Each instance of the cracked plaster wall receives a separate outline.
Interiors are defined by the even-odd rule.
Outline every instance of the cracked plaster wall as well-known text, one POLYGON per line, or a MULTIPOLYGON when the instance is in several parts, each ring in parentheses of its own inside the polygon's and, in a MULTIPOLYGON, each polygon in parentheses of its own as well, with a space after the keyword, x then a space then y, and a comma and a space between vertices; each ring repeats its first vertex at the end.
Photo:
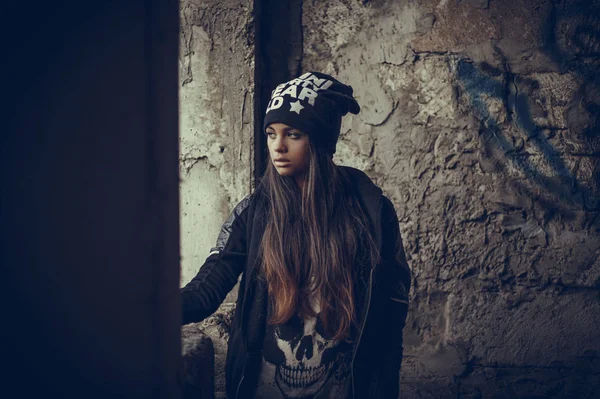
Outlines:
MULTIPOLYGON (((402 374, 402 393, 405 398, 439 398, 594 397, 599 381, 600 320, 599 145, 598 120, 599 109, 600 21, 593 11, 598 2, 538 0, 496 1, 475 0, 409 1, 303 1, 303 44, 302 70, 322 70, 352 84, 362 113, 345 117, 335 162, 364 169, 395 203, 405 248, 414 276, 402 374)), ((183 2, 181 10, 181 142, 182 284, 193 277, 215 240, 219 227, 237 201, 250 191, 254 38, 251 28, 251 2, 183 2)), ((217 397, 224 397, 224 359, 232 308, 226 307, 200 325, 215 344, 215 377, 217 397)), ((234 302, 235 288, 224 304, 234 302)))
MULTIPOLYGON (((235 205, 250 193, 253 173, 253 132, 254 61, 253 2, 248 0, 211 1, 183 0, 180 4, 180 53, 179 57, 180 101, 180 180, 181 244, 181 284, 184 285, 196 275, 215 243, 221 226, 235 205)), ((235 302, 237 287, 227 297, 224 307, 235 302)))
MULTIPOLYGON (((179 61, 180 99, 180 224, 181 246, 181 286, 185 285, 194 277, 215 245, 220 228, 236 204, 251 192, 253 181, 254 54, 253 2, 249 0, 229 0, 225 1, 205 0, 181 0, 180 5, 180 48, 179 61)), ((238 284, 227 296, 216 314, 201 324, 188 325, 182 328, 182 350, 184 358, 192 356, 191 349, 204 342, 206 336, 211 338, 214 349, 214 370, 216 398, 224 397, 225 386, 224 374, 228 335, 221 320, 222 313, 229 314, 237 296, 238 284)), ((185 370, 185 377, 198 386, 204 386, 203 381, 196 381, 195 367, 185 370)))
POLYGON ((596 397, 600 379, 600 217, 600 137, 598 119, 600 112, 600 20, 597 2, 536 0, 496 1, 473 0, 407 1, 306 0, 303 4, 303 70, 320 70, 352 85, 362 113, 345 117, 335 162, 364 169, 395 204, 408 260, 414 275, 410 311, 405 332, 405 354, 400 387, 405 398, 437 398, 596 397))

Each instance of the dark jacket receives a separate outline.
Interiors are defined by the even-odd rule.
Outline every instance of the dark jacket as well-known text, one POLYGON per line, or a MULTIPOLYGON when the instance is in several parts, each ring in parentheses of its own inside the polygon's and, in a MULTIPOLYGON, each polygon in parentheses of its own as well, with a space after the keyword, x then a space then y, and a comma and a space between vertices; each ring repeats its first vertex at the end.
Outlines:
MULTIPOLYGON (((266 323, 267 288, 265 283, 256 277, 257 251, 266 221, 265 197, 257 189, 237 205, 223 225, 216 244, 195 278, 182 289, 183 324, 202 320, 215 312, 242 275, 228 346, 226 365, 226 389, 228 399, 250 398, 257 380, 266 323)), ((406 261, 399 229, 399 223, 393 204, 363 171, 350 167, 338 166, 341 172, 350 178, 355 192, 368 217, 371 231, 380 250, 382 262, 374 267, 360 266, 361 274, 356 310, 361 330, 357 331, 357 340, 352 365, 352 381, 354 398, 397 398, 399 394, 399 374, 403 351, 402 331, 407 313, 411 274, 406 261)))

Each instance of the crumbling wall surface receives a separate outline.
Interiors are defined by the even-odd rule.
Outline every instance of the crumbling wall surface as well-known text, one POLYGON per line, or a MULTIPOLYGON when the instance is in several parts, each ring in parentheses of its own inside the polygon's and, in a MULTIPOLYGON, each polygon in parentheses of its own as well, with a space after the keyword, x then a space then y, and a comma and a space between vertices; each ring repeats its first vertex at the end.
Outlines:
MULTIPOLYGON (((209 0, 182 0, 180 4, 180 53, 179 57, 180 93, 180 141, 181 245, 182 250, 181 271, 182 286, 193 278, 215 245, 220 228, 236 204, 250 193, 253 168, 253 117, 254 55, 253 4, 250 0, 213 1, 209 0)), ((226 299, 226 304, 235 303, 236 288, 226 299)))
POLYGON ((600 123, 600 21, 598 1, 518 0, 512 1, 456 0, 386 1, 329 0, 303 2, 303 71, 320 70, 352 85, 362 109, 360 114, 346 116, 334 161, 364 169, 395 203, 408 260, 413 272, 410 313, 405 331, 405 354, 401 375, 401 389, 404 398, 453 398, 596 397, 600 379, 600 123))
MULTIPOLYGON (((185 284, 194 277, 215 245, 220 228, 237 203, 250 193, 253 173, 254 52, 253 2, 249 0, 182 0, 180 4, 180 53, 179 57, 180 101, 180 182, 181 284, 185 284)), ((217 313, 200 324, 186 326, 182 331, 184 343, 201 341, 206 336, 211 338, 214 349, 214 387, 217 398, 224 397, 225 386, 224 375, 228 333, 223 333, 221 319, 223 314, 230 314, 237 296, 238 284, 228 295, 217 313)), ((203 386, 202 381, 194 381, 196 369, 185 370, 185 377, 191 379, 187 385, 203 386)), ((189 355, 184 347, 184 357, 189 355)))

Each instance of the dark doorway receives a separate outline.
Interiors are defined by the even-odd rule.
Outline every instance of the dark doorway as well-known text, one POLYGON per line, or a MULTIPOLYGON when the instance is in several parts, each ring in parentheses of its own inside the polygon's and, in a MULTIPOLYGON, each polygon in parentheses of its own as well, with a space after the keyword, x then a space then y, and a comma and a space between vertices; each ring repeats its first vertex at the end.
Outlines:
POLYGON ((177 0, 79 2, 63 0, 48 2, 12 2, 3 9, 5 85, 7 129, 3 131, 1 141, 2 182, 1 209, 4 311, 2 327, 7 333, 3 360, 7 370, 5 397, 84 397, 88 398, 135 397, 173 398, 179 396, 177 380, 180 352, 179 303, 178 152, 178 74, 177 65, 179 4, 177 0))

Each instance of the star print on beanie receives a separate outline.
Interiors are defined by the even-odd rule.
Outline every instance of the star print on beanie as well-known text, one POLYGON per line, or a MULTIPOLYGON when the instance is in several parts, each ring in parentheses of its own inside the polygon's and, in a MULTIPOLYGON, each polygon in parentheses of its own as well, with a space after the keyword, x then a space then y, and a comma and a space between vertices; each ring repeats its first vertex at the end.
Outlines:
POLYGON ((350 112, 357 115, 360 111, 360 107, 353 95, 353 90, 351 86, 342 83, 331 76, 320 72, 307 72, 299 77, 278 85, 272 92, 270 101, 267 108, 263 126, 264 131, 271 123, 283 123, 300 130, 311 136, 319 148, 332 155, 336 152, 336 144, 340 133, 342 116, 350 112))

